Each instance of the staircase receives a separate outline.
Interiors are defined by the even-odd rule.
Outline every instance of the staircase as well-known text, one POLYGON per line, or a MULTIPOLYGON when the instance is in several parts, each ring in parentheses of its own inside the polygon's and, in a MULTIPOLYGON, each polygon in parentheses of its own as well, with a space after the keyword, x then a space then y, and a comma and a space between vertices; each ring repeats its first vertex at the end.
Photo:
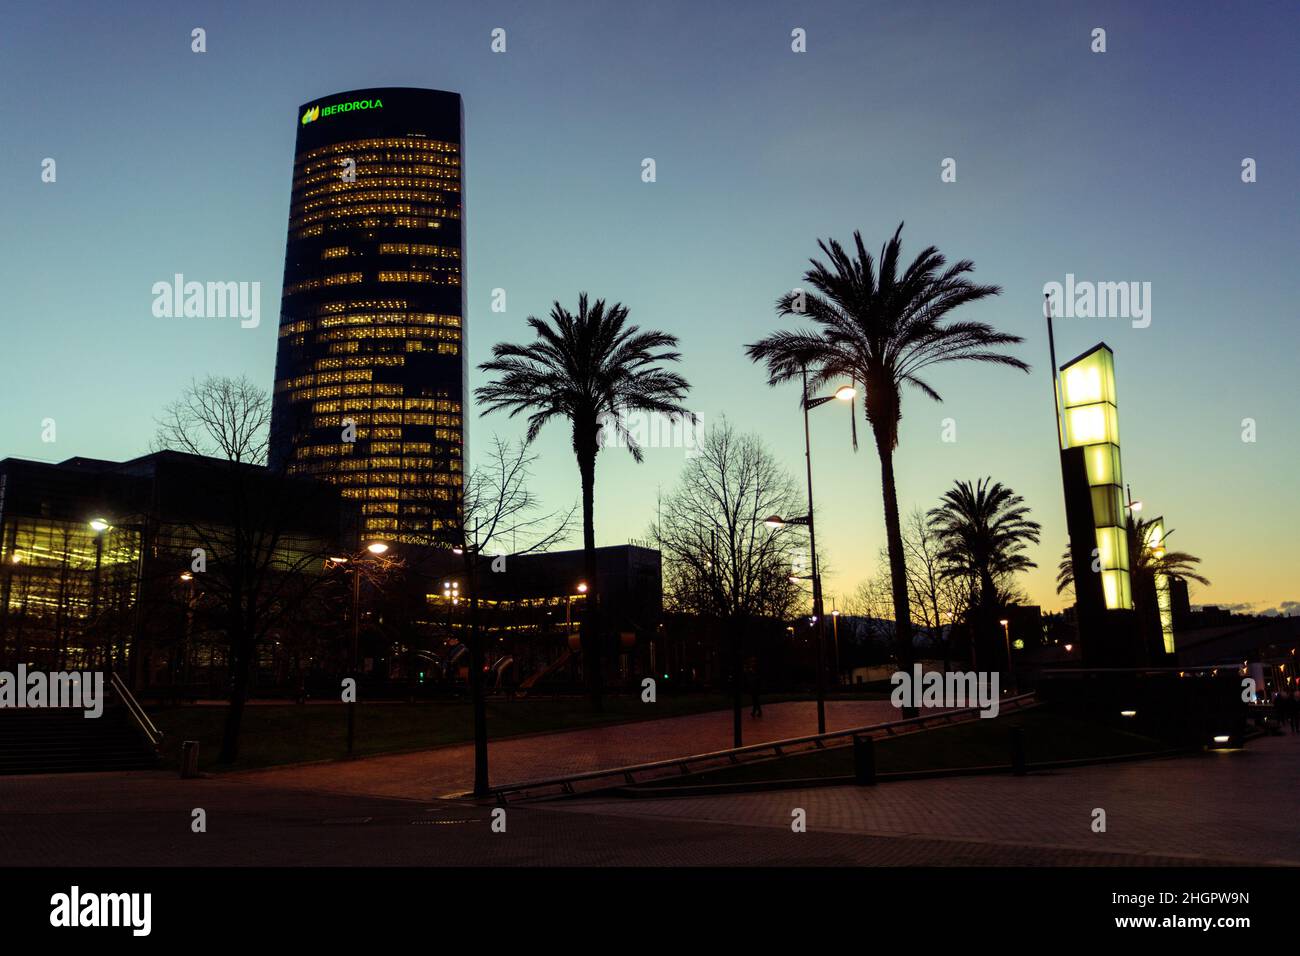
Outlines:
POLYGON ((0 775, 156 769, 161 765, 152 735, 157 733, 150 723, 147 731, 138 723, 131 705, 118 691, 114 680, 114 692, 106 695, 104 712, 97 718, 86 718, 82 709, 44 708, 0 708, 0 775))

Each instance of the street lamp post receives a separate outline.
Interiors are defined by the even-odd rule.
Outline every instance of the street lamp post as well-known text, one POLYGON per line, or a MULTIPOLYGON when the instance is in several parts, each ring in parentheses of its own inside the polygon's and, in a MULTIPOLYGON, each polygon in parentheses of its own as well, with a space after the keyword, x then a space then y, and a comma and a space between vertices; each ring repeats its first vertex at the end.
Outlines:
POLYGON ((176 675, 181 685, 187 685, 189 681, 190 667, 190 643, 193 623, 194 601, 194 581, 192 572, 186 571, 180 575, 181 582, 185 585, 186 593, 183 638, 181 648, 181 662, 176 675))
POLYGON ((807 365, 802 368, 802 404, 804 422, 808 512, 804 518, 784 520, 779 516, 773 516, 765 522, 770 527, 779 527, 784 524, 798 524, 807 526, 809 533, 809 541, 813 595, 813 623, 815 630, 817 679, 816 683, 817 699, 818 733, 826 733, 825 708, 825 664, 822 592, 815 538, 814 508, 810 440, 809 411, 832 400, 852 401, 856 394, 854 386, 842 386, 831 396, 813 398, 808 395, 807 365))
POLYGON ((98 612, 103 546, 103 536, 109 526, 107 522, 98 518, 91 521, 90 525, 95 534, 95 564, 92 588, 91 617, 92 624, 98 616, 98 612))
POLYGON ((131 633, 130 672, 122 665, 128 661, 126 633, 121 631, 116 654, 110 644, 106 658, 113 658, 113 670, 122 670, 124 678, 138 690, 144 680, 142 646, 144 642, 144 601, 146 556, 149 550, 151 526, 149 514, 144 514, 139 521, 130 523, 119 521, 112 523, 104 517, 94 517, 87 523, 97 536, 96 575, 95 581, 96 605, 98 601, 99 566, 102 554, 102 534, 118 528, 138 533, 137 545, 135 593, 131 633))
POLYGON ((489 780, 486 719, 486 704, 483 683, 484 651, 478 625, 477 567, 480 555, 480 547, 477 541, 478 529, 476 524, 474 545, 465 541, 463 531, 461 544, 453 548, 453 552, 463 557, 470 601, 469 618, 470 682, 474 728, 474 778, 473 797, 480 799, 488 797, 489 780))
POLYGON ((836 682, 837 687, 842 683, 842 674, 838 638, 838 619, 840 612, 836 609, 832 609, 833 634, 835 654, 836 682))
POLYGON ((354 750, 356 708, 359 696, 360 669, 359 654, 359 627, 361 563, 365 558, 367 552, 376 557, 383 554, 389 549, 389 545, 382 541, 371 541, 364 550, 349 557, 335 557, 328 560, 336 566, 351 565, 350 571, 353 579, 352 608, 352 628, 351 673, 354 684, 352 700, 347 703, 347 756, 352 757, 354 750))
POLYGON ((1009 638, 1009 620, 1004 618, 999 621, 1000 625, 1003 627, 1006 652, 1007 668, 1007 672, 1011 682, 1011 687, 1014 693, 1016 688, 1015 675, 1011 654, 1011 646, 1009 638))
MULTIPOLYGON (((566 596, 566 644, 569 639, 572 627, 571 618, 571 608, 572 600, 574 595, 571 593, 566 596)), ((586 595, 589 586, 584 582, 580 582, 577 586, 577 593, 580 595, 586 595)))

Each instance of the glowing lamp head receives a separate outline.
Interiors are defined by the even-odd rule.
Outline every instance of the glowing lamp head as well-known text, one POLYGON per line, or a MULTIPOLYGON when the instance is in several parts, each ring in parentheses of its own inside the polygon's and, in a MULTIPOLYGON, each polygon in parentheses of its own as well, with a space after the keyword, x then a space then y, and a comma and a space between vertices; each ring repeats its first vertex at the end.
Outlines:
POLYGON ((374 541, 367 545, 367 550, 372 554, 378 555, 384 553, 389 549, 389 545, 387 543, 380 541, 374 541))
POLYGON ((193 577, 192 573, 188 572, 185 572, 180 575, 180 580, 186 582, 192 581, 193 577))
POLYGON ((783 527, 786 523, 782 517, 778 515, 773 515, 765 519, 764 523, 767 528, 775 529, 783 527))
POLYGON ((588 590, 588 585, 584 582, 579 582, 577 586, 577 592, 580 594, 586 594, 588 590))
POLYGON ((856 395, 856 388, 850 385, 844 385, 837 389, 835 393, 835 398, 842 401, 852 401, 856 395))
POLYGON ((97 533, 101 533, 109 528, 110 524, 105 519, 96 517, 89 522, 89 526, 97 533))

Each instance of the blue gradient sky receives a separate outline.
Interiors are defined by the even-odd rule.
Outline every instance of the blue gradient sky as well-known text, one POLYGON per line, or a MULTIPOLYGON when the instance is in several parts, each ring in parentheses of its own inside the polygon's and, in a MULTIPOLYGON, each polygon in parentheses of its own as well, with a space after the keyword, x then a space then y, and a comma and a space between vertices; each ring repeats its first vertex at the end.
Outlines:
MULTIPOLYGON (((905 252, 933 243, 1006 292, 965 312, 1022 336, 1032 375, 979 366, 941 368, 931 377, 945 404, 908 394, 896 464, 902 508, 930 507, 953 480, 990 474, 1022 493, 1045 528, 1038 569, 1023 580, 1033 600, 1057 607, 1051 574, 1065 541, 1040 298, 1045 281, 1151 281, 1154 321, 1141 331, 1124 320, 1064 320, 1057 325, 1061 361, 1104 339, 1117 351, 1124 476, 1176 533, 1170 544, 1201 554, 1212 587, 1193 589, 1193 602, 1276 606, 1297 599, 1298 252, 1296 39, 1300 16, 1296 3, 905 3, 449 3, 193 4, 10 4, 1 38, 1 311, 5 364, 0 454, 58 460, 75 455, 124 458, 147 452, 158 410, 196 376, 244 374, 271 387, 297 105, 339 90, 405 85, 457 90, 466 98, 470 361, 479 363, 496 340, 524 337, 524 317, 585 290, 628 303, 635 321, 679 334, 694 410, 759 432, 793 471, 803 464, 796 388, 771 389, 740 348, 777 326, 771 303, 798 281, 818 238, 863 231, 874 248, 905 218, 905 252), (263 324, 153 318, 150 286, 179 272, 192 279, 261 281, 263 324), (1108 53, 1089 52, 1091 28, 1107 29, 1108 53), (508 30, 508 53, 489 52, 492 28, 508 30), (808 30, 808 53, 789 52, 793 27, 808 30), (1259 182, 1240 182, 1240 160, 1258 160, 1259 182), (207 54, 190 52, 192 27, 207 29, 207 54), (40 182, 42 158, 58 160, 58 183, 40 182), (958 182, 940 183, 942 158, 958 160, 958 182), (508 312, 488 311, 494 287, 508 290, 508 312), (658 183, 641 183, 641 158, 657 160, 658 183), (41 443, 41 419, 57 420, 57 443, 41 443), (941 442, 941 419, 956 419, 958 441, 941 442), (1245 417, 1257 420, 1258 442, 1240 441, 1245 417)), ((869 441, 853 456, 842 407, 814 412, 814 458, 832 594, 844 595, 875 570, 883 538, 878 463, 869 441)), ((641 467, 617 449, 599 460, 596 525, 601 544, 641 536, 684 462, 682 449, 651 449, 641 467)), ((541 436, 537 489, 549 506, 565 507, 576 498, 577 473, 562 426, 541 436)), ((497 417, 471 420, 471 444, 521 429, 497 417)))

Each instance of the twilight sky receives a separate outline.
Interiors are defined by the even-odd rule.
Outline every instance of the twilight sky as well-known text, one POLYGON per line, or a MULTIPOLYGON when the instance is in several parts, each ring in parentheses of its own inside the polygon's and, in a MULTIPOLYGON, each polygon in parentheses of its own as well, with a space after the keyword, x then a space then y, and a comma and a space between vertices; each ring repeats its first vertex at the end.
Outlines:
MULTIPOLYGON (((991 475, 1022 493, 1045 529, 1037 569, 1022 580, 1033 600, 1059 608, 1051 577, 1066 540, 1040 301, 1044 282, 1151 282, 1150 327, 1121 318, 1064 318, 1056 324, 1061 362, 1104 340, 1116 351, 1124 475, 1148 510, 1176 531, 1170 545, 1201 555, 1213 586, 1193 589, 1193 602, 1276 608, 1300 601, 1298 403, 1297 163, 1300 155, 1295 47, 1300 11, 1295 2, 993 3, 408 3, 11 3, 1 33, 0 319, 5 357, 0 456, 126 458, 147 452, 156 413, 194 377, 243 374, 271 388, 298 104, 338 91, 388 85, 458 90, 465 98, 470 362, 484 361, 494 341, 525 338, 524 318, 585 291, 627 303, 634 321, 679 335, 696 413, 757 432, 797 475, 803 459, 797 387, 771 389, 741 348, 779 325, 771 303, 798 282, 819 237, 849 238, 856 227, 876 250, 902 219, 907 259, 926 244, 977 263, 975 279, 1003 286, 1004 295, 956 313, 1022 335, 1031 375, 990 367, 941 366, 931 377, 945 403, 907 393, 896 465, 902 509, 931 506, 954 479, 991 475), (189 279, 261 282, 262 323, 154 318, 150 286, 180 271, 189 279), (192 28, 207 30, 207 53, 190 52, 192 28), (507 53, 490 52, 490 31, 507 30, 507 53), (1242 158, 1257 160, 1258 182, 1242 183, 1242 158), (793 28, 807 30, 807 53, 790 51, 793 28), (957 182, 940 182, 941 161, 956 159, 957 182), (657 183, 640 181, 644 157, 656 159, 657 183), (1094 27, 1106 29, 1106 53, 1090 52, 1094 27), (57 182, 41 182, 43 158, 57 160, 57 182), (488 309, 496 287, 507 290, 507 312, 488 309), (44 418, 56 419, 57 442, 42 442, 44 418), (942 420, 955 419, 957 441, 942 442, 942 420), (1256 441, 1241 440, 1245 418, 1255 420, 1256 441)), ((857 455, 849 450, 846 413, 838 404, 813 412, 815 483, 831 595, 845 595, 875 570, 884 538, 877 458, 865 428, 857 455)), ((657 448, 640 467, 617 448, 598 460, 596 529, 602 545, 640 538, 685 461, 682 448, 657 448)), ((538 441, 537 490, 549 507, 567 507, 578 494, 566 428, 551 425, 538 441)), ((471 449, 522 430, 504 417, 469 417, 471 449)))

